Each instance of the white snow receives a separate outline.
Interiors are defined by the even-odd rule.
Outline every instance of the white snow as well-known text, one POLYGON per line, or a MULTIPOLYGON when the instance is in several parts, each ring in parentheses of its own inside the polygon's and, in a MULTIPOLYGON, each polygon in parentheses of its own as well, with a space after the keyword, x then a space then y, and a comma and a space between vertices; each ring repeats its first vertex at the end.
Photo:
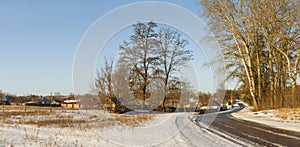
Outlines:
MULTIPOLYGON (((115 125, 110 125, 102 127, 96 127, 103 123, 111 123, 115 120, 111 119, 115 116, 102 112, 98 112, 101 110, 89 110, 85 112, 81 112, 81 116, 80 118, 78 112, 73 113, 71 112, 60 114, 65 116, 73 114, 74 115, 73 119, 85 119, 89 121, 89 125, 85 125, 76 127, 62 127, 50 125, 39 127, 35 125, 18 123, 0 123, 0 129, 1 135, 0 142, 0 146, 175 146, 231 146, 239 146, 223 138, 195 125, 190 119, 190 113, 152 114, 156 116, 148 121, 142 123, 140 126, 136 127, 129 126, 118 123, 113 123, 115 125)), ((43 116, 39 116, 38 120, 42 119, 43 116)), ((126 114, 130 116, 134 114, 126 114)))
POLYGON ((76 103, 80 102, 80 100, 65 100, 64 103, 76 103))
POLYGON ((246 105, 248 104, 242 103, 247 106, 242 110, 235 113, 232 113, 232 116, 236 118, 245 120, 259 123, 273 127, 282 129, 300 132, 300 120, 287 120, 276 117, 276 112, 277 114, 279 110, 265 110, 256 112, 252 112, 251 109, 253 109, 253 107, 246 105))
MULTIPOLYGON (((154 117, 149 120, 142 122, 137 126, 132 126, 116 121, 115 117, 131 116, 138 115, 134 113, 131 113, 122 115, 110 114, 100 110, 71 110, 65 111, 66 110, 49 115, 40 115, 34 116, 30 115, 26 116, 12 116, 8 119, 0 118, 0 129, 1 135, 0 142, 0 146, 109 146, 181 146, 240 146, 226 139, 226 138, 233 139, 221 133, 222 137, 211 132, 216 132, 216 130, 211 131, 209 127, 195 125, 191 120, 191 113, 150 113, 154 117), (86 120, 86 124, 64 127, 52 125, 42 126, 38 127, 37 125, 23 123, 24 121, 33 120, 39 121, 52 119, 53 118, 70 118, 74 120, 86 120)), ((279 128, 287 129, 300 132, 300 121, 289 121, 280 119, 274 117, 276 110, 268 110, 257 112, 250 112, 251 107, 247 106, 246 108, 239 112, 231 114, 235 117, 268 125, 279 128)), ((232 110, 223 111, 222 113, 232 111, 237 108, 233 108, 232 110)), ((133 119, 128 121, 136 122, 138 120, 133 119)), ((212 113, 207 116, 207 118, 211 118, 212 113)), ((148 113, 142 113, 139 115, 144 115, 148 113)))

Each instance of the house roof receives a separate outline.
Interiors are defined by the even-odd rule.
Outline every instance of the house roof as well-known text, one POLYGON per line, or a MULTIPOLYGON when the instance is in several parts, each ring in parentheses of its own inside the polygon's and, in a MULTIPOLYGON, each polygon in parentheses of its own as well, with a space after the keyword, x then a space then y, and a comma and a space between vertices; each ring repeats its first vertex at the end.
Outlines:
POLYGON ((79 100, 66 100, 62 102, 66 103, 77 103, 81 101, 79 100))

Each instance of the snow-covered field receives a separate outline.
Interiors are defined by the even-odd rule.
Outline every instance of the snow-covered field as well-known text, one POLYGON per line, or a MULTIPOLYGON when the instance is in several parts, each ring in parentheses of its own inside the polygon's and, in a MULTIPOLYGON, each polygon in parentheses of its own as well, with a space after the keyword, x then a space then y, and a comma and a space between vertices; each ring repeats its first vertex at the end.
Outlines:
POLYGON ((40 115, 16 115, 5 118, 1 117, 0 129, 1 135, 0 142, 0 146, 176 146, 236 146, 236 145, 202 128, 200 128, 190 121, 190 113, 151 114, 132 114, 112 115, 100 110, 90 110, 81 112, 77 110, 78 111, 66 111, 40 115))
MULTIPOLYGON (((20 113, 10 110, 9 113, 0 113, 0 130, 1 134, 0 141, 0 146, 89 146, 176 146, 239 146, 207 130, 207 127, 200 127, 194 124, 191 120, 191 113, 162 113, 148 114, 146 113, 136 114, 136 112, 127 114, 111 114, 107 113, 102 110, 53 110, 53 112, 32 112, 20 113)), ((277 117, 280 110, 268 110, 257 112, 251 112, 251 107, 247 106, 244 110, 231 114, 238 118, 265 124, 271 126, 300 132, 300 120, 287 120, 277 117)))
POLYGON ((244 103, 244 105, 246 105, 245 109, 242 110, 232 114, 232 116, 237 118, 240 119, 251 121, 263 124, 277 128, 278 128, 295 131, 300 132, 300 120, 298 119, 289 119, 289 117, 292 118, 300 118, 300 112, 299 110, 293 111, 291 108, 289 111, 293 112, 289 114, 287 110, 285 110, 285 112, 281 112, 283 111, 279 109, 273 110, 265 110, 256 112, 252 112, 251 109, 254 107, 248 106, 248 105, 244 103), (282 117, 283 113, 287 117, 282 117))

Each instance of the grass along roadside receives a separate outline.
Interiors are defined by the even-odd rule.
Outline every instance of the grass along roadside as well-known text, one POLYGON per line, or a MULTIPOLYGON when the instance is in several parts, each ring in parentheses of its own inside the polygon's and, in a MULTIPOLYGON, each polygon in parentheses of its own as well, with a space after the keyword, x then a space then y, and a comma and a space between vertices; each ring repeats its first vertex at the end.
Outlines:
POLYGON ((282 108, 278 109, 276 112, 275 110, 275 114, 274 116, 278 118, 280 118, 284 120, 296 120, 300 121, 300 108, 282 108))
POLYGON ((279 119, 289 121, 300 121, 300 108, 280 108, 278 109, 274 109, 266 110, 256 111, 252 109, 250 109, 250 112, 254 115, 260 117, 268 117, 268 116, 279 119))

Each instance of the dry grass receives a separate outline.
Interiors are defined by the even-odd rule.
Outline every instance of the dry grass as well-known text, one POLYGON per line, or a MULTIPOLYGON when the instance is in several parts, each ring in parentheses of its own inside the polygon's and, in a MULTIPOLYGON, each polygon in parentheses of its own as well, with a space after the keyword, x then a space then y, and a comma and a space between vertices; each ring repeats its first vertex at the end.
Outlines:
POLYGON ((300 108, 281 108, 275 113, 275 117, 276 117, 286 120, 300 120, 300 108))
POLYGON ((8 118, 16 116, 22 117, 27 116, 47 115, 55 114, 61 109, 55 108, 50 108, 52 109, 45 107, 41 107, 27 106, 25 110, 25 106, 5 106, 0 112, 0 117, 3 118, 8 118))
POLYGON ((58 127, 62 128, 69 127, 76 127, 82 129, 86 129, 90 128, 88 124, 87 125, 87 120, 83 119, 74 119, 73 116, 68 116, 66 117, 44 117, 41 119, 36 119, 35 117, 18 119, 16 120, 15 118, 11 118, 5 117, 7 118, 2 118, 2 123, 7 124, 20 124, 35 125, 39 127, 46 126, 58 127))
POLYGON ((8 110, 21 111, 34 110, 45 111, 49 111, 50 109, 53 110, 60 110, 60 108, 58 107, 46 107, 30 106, 24 106, 8 105, 4 105, 0 107, 2 112, 3 110, 1 109, 4 109, 4 111, 8 110))
POLYGON ((32 115, 30 116, 37 115, 46 115, 55 114, 55 112, 43 111, 29 111, 23 112, 25 111, 9 111, 11 112, 5 111, 7 112, 0 112, 0 116, 5 117, 20 116, 28 116, 32 115))
POLYGON ((23 122, 23 124, 27 124, 36 125, 39 127, 44 126, 49 126, 49 125, 63 128, 66 127, 77 127, 81 125, 86 123, 86 120, 82 119, 73 119, 72 116, 69 116, 65 118, 56 118, 41 120, 37 120, 33 119, 23 122))
POLYGON ((26 110, 24 106, 5 106, 4 108, 5 110, 0 111, 0 118, 2 122, 2 123, 9 124, 15 123, 22 124, 26 124, 37 125, 38 127, 52 125, 52 126, 65 127, 74 127, 81 124, 85 123, 86 121, 82 119, 73 119, 73 116, 71 115, 64 116, 58 115, 61 112, 65 112, 58 108, 42 107, 26 106, 26 110), (36 117, 40 115, 42 119, 37 119, 36 117))
POLYGON ((64 128, 65 127, 74 127, 85 130, 90 129, 95 127, 99 128, 103 128, 108 126, 123 125, 133 127, 137 127, 141 126, 145 122, 151 120, 156 114, 113 114, 106 116, 93 116, 93 118, 74 118, 73 116, 78 114, 79 111, 72 110, 52 109, 52 111, 49 111, 49 108, 41 107, 27 107, 25 112, 24 110, 24 106, 6 106, 4 112, 0 110, 0 119, 2 123, 7 124, 20 124, 35 125, 39 127, 45 126, 60 127, 64 128))
POLYGON ((121 123, 122 124, 133 127, 137 127, 141 125, 143 122, 151 120, 151 119, 156 116, 153 114, 133 114, 135 115, 131 114, 132 115, 125 114, 121 114, 123 115, 119 115, 115 116, 115 120, 121 123))
MULTIPOLYGON (((11 109, 7 109, 4 111, 0 111, 0 118, 2 122, 3 123, 7 124, 16 123, 16 122, 20 123, 25 119, 28 117, 43 116, 48 116, 56 113, 55 111, 51 111, 51 113, 49 110, 47 111, 43 109, 33 109, 24 111, 17 109, 12 109, 12 107, 9 108, 11 109)), ((20 107, 15 107, 18 108, 20 107)))
POLYGON ((55 118, 41 120, 37 120, 33 119, 23 122, 25 124, 30 124, 40 126, 38 127, 45 126, 49 126, 64 127, 75 127, 86 130, 95 126, 99 128, 103 128, 109 126, 113 126, 119 124, 132 127, 139 127, 144 122, 151 120, 154 116, 153 114, 148 114, 128 115, 123 114, 121 115, 116 115, 109 120, 101 121, 94 121, 87 119, 75 119, 71 116, 65 117, 60 116, 56 116, 55 118))
POLYGON ((260 110, 254 109, 256 108, 252 108, 251 107, 250 112, 258 112, 260 110))

